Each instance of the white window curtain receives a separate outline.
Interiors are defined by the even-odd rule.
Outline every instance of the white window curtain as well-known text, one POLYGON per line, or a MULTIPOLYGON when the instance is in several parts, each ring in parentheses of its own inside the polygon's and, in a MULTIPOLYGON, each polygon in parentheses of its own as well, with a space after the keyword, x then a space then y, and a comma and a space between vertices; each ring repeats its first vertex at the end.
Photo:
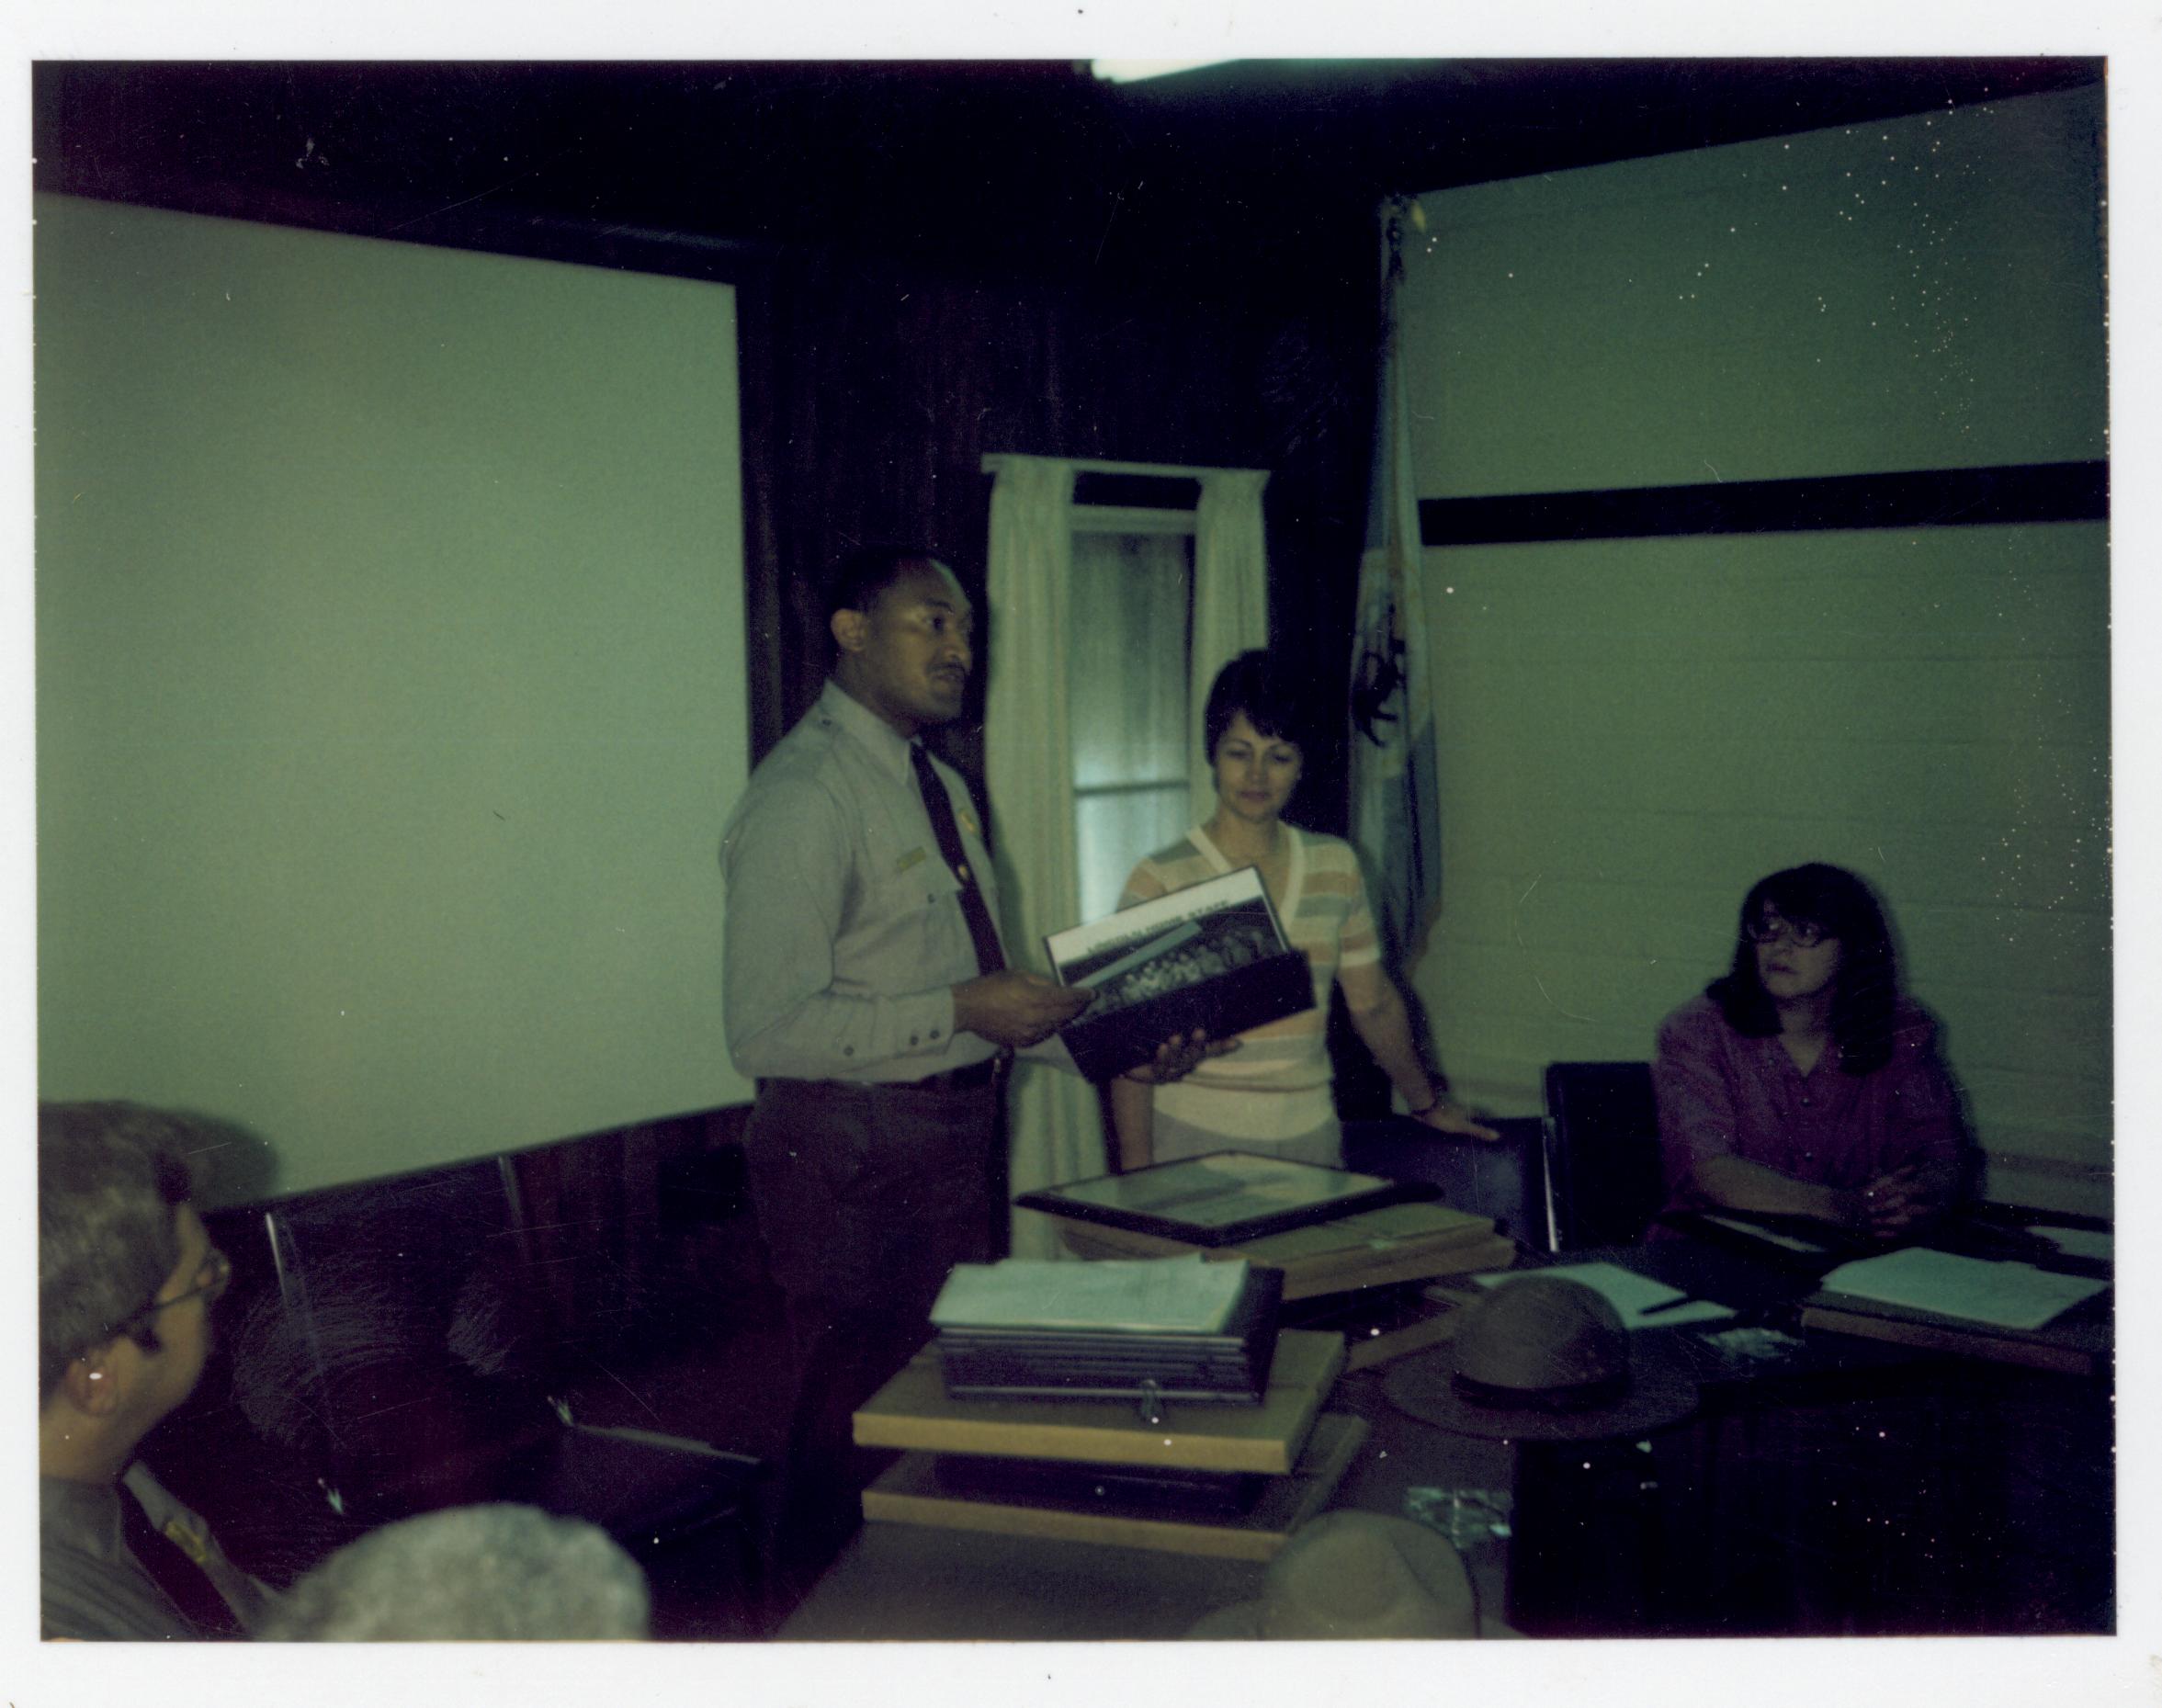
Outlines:
MULTIPOLYGON (((1069 461, 1017 457, 999 459, 990 503, 988 582, 990 671, 987 693, 986 765, 1005 944, 1013 965, 1047 972, 1042 944, 1047 933, 1076 922, 1079 895, 1068 692, 1070 503, 1077 470, 1069 461)), ((1009 1106, 1011 1190, 1014 1193, 1104 1171, 1104 1155, 1096 1092, 1076 1074, 1024 1060, 1015 1071, 1009 1106)), ((1015 1256, 1056 1256, 1058 1240, 1045 1217, 1016 1209, 1012 1238, 1015 1256)))
POLYGON ((1195 823, 1206 820, 1215 809, 1213 767, 1202 748, 1204 711, 1210 688, 1222 667, 1240 652, 1267 645, 1265 535, 1261 496, 1268 477, 1264 470, 1205 470, 1196 512, 1195 567, 1189 682, 1191 708, 1193 804, 1195 823))
MULTIPOLYGON (((1194 694, 1204 697, 1217 670, 1232 655, 1266 639, 1265 553, 1260 496, 1267 476, 1260 471, 1198 469, 993 455, 982 466, 996 477, 990 503, 986 767, 1006 946, 1013 965, 1045 970, 1042 938, 1081 919, 1070 715, 1070 592, 1072 564, 1072 500, 1077 476, 1084 470, 1198 479, 1203 490, 1196 515, 1194 608, 1190 668, 1194 694)), ((1104 1172, 1107 1165, 1096 1092, 1071 1072, 1024 1061, 1015 1075, 1010 1108, 1013 1193, 1104 1172)), ((1049 1222, 1033 1213, 1015 1211, 1012 1246, 1016 1256, 1050 1258, 1062 1252, 1049 1222)), ((1198 696, 1191 728, 1200 730, 1198 696)))

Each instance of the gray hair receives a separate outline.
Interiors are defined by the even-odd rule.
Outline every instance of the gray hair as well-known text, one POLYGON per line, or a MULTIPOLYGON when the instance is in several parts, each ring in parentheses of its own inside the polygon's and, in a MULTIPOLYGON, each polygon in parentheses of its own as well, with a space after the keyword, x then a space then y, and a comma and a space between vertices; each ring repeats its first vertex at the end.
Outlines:
POLYGON ((448 1509, 386 1525, 337 1550, 297 1580, 257 1635, 270 1641, 437 1641, 639 1640, 649 1635, 650 1603, 644 1575, 635 1561, 601 1529, 584 1521, 555 1517, 530 1506, 498 1503, 448 1509))
MULTIPOLYGON (((40 1400, 50 1397, 71 1360, 112 1338, 130 1316, 152 1301, 180 1259, 175 1208, 190 1197, 189 1125, 186 1118, 126 1103, 40 1103, 39 1111, 40 1400)), ((154 1349, 154 1329, 130 1329, 154 1349)))

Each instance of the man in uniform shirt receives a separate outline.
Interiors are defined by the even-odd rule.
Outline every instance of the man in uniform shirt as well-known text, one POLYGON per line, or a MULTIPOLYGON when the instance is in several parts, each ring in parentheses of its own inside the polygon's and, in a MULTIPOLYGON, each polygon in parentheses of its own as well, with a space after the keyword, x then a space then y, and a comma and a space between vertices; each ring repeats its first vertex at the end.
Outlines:
MULTIPOLYGON (((723 835, 726 886, 725 1019, 732 1061, 760 1084, 747 1144, 751 1193, 787 1307, 798 1366, 782 1544, 799 1558, 818 1559, 854 1526, 855 1488, 848 1448, 851 1413, 926 1340, 928 1310, 953 1263, 990 1259, 993 1158, 1003 1067, 1012 1050, 1039 1044, 1086 1006, 1089 996, 1004 965, 988 852, 964 782, 923 750, 918 732, 958 717, 973 662, 971 603, 950 571, 926 554, 873 548, 843 564, 829 605, 837 662, 818 702, 757 768, 723 835)), ((1200 1058, 1199 1039, 1167 1045, 1149 1078, 1175 1078, 1200 1058)))
POLYGON ((41 1627, 47 1638, 150 1640, 243 1634, 267 1609, 267 1592, 228 1560, 201 1520, 174 1499, 134 1457, 139 1442, 193 1392, 210 1346, 209 1313, 232 1274, 189 1202, 187 1128, 174 1116, 124 1103, 41 1104, 39 1113, 41 1627))

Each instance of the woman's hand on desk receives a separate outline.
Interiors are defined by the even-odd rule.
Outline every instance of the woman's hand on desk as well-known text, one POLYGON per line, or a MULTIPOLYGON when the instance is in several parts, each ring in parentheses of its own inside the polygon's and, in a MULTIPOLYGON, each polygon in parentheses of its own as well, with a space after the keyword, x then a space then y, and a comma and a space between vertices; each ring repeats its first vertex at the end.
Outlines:
POLYGON ((1885 1172, 1856 1187, 1831 1190, 1834 1212, 1830 1219, 1872 1239, 1887 1242, 1907 1237, 1935 1218, 1946 1204, 1943 1184, 1931 1171, 1911 1165, 1885 1172))
POLYGON ((1913 1164, 1877 1176, 1860 1190, 1859 1227, 1877 1239, 1897 1238, 1933 1218, 1944 1206, 1940 1182, 1913 1164))
POLYGON ((1468 1111, 1444 1099, 1439 1099, 1425 1109, 1412 1114, 1411 1118, 1434 1130, 1489 1141, 1499 1141, 1502 1136, 1498 1130, 1481 1124, 1468 1111))

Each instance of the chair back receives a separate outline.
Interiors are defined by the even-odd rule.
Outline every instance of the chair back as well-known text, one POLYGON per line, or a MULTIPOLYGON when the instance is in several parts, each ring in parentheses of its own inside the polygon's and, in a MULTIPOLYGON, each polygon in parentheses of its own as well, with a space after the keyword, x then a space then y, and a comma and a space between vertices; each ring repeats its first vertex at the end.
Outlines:
POLYGON ((1547 1205, 1550 1249, 1557 1251, 1633 1243, 1642 1237, 1665 1200, 1655 1100, 1649 1065, 1644 1062, 1556 1062, 1548 1066, 1544 1080, 1547 1115, 1547 1205))
MULTIPOLYGON (((558 1257, 537 1239, 512 1158, 493 1158, 216 1213, 218 1239, 235 1258, 232 1402, 220 1408, 230 1479, 275 1478, 263 1499, 282 1576, 309 1565, 356 1531, 448 1506, 504 1499, 600 1524, 646 1567, 654 1591, 656 1631, 695 1636, 754 1634, 762 1585, 758 1458, 654 1429, 581 1422, 574 1414, 580 1363, 592 1365, 595 1392, 640 1399, 632 1381, 764 1386, 765 1371, 723 1377, 702 1366, 626 1364, 610 1346, 606 1362, 570 1345, 534 1250, 558 1257)), ((209 1511, 228 1506, 205 1489, 198 1501, 209 1511)))
POLYGON ((305 1194, 267 1207, 263 1219, 277 1277, 277 1295, 236 1349, 245 1378, 243 1403, 258 1427, 321 1454, 330 1486, 378 1521, 447 1503, 493 1498, 492 1471, 509 1443, 531 1444, 540 1403, 544 1336, 526 1273, 515 1215, 497 1160, 490 1159, 399 1179, 305 1194))
POLYGON ((1380 1119, 1342 1123, 1344 1167, 1392 1180, 1422 1182, 1440 1187, 1443 1201, 1454 1208, 1493 1218, 1498 1231, 1533 1248, 1545 1249, 1548 1240, 1544 1170, 1544 1123, 1535 1117, 1507 1118, 1481 1117, 1502 1135, 1499 1143, 1442 1133, 1400 1115, 1380 1119))

